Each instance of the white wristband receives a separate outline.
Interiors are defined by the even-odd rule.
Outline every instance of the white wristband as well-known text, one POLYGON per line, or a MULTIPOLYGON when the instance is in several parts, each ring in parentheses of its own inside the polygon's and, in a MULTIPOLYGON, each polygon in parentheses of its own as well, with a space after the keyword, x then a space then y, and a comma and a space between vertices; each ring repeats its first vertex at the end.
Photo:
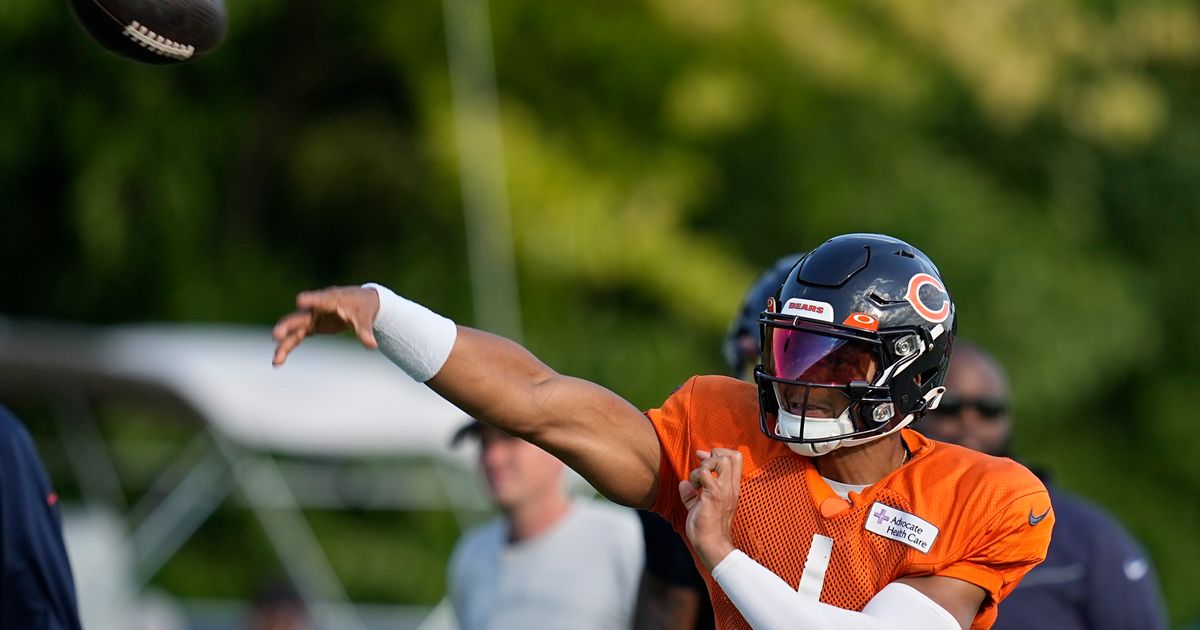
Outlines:
POLYGON ((380 351, 390 360, 418 382, 426 382, 438 373, 449 357, 457 335, 457 327, 453 321, 419 304, 397 295, 386 287, 375 283, 368 283, 361 286, 376 290, 379 300, 379 309, 373 324, 373 331, 380 351))

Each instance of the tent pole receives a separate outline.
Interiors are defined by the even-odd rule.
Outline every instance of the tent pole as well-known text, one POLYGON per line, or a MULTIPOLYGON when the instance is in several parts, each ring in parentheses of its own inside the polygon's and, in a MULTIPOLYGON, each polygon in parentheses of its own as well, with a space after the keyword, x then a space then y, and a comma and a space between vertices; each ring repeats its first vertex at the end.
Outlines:
POLYGON ((443 7, 457 149, 473 299, 475 325, 519 342, 522 336, 519 298, 511 220, 508 201, 506 168, 492 46, 488 0, 443 0, 443 7))

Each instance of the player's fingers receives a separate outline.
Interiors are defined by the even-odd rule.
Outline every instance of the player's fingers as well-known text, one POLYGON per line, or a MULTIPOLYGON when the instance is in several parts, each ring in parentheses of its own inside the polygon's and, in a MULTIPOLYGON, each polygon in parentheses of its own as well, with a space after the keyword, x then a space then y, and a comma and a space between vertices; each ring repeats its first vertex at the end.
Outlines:
POLYGON ((718 477, 723 474, 720 468, 721 465, 719 457, 710 457, 702 461, 701 462, 699 468, 703 469, 718 477))
POLYGON ((688 480, 679 481, 678 489, 681 499, 686 509, 691 510, 693 506, 699 498, 699 494, 695 486, 688 480))
POLYGON ((337 297, 338 292, 336 288, 326 288, 326 289, 307 291, 302 292, 296 295, 296 306, 300 309, 311 309, 320 312, 336 312, 338 304, 337 297))
POLYGON ((689 475, 689 479, 694 486, 704 491, 715 490, 716 484, 716 480, 708 470, 703 468, 697 468, 689 475))
POLYGON ((730 471, 730 458, 726 456, 715 456, 709 460, 713 462, 712 472, 715 476, 722 481, 727 483, 727 480, 731 478, 730 471))
POLYGON ((287 341, 293 341, 292 347, 310 333, 312 329, 311 324, 311 320, 303 317, 299 317, 282 327, 276 327, 279 329, 274 332, 273 336, 278 344, 282 344, 287 341))
POLYGON ((742 456, 740 452, 736 450, 723 448, 717 448, 712 451, 712 457, 709 461, 715 462, 715 467, 709 469, 715 471, 720 478, 727 480, 739 480, 741 475, 741 464, 742 456))
POLYGON ((300 330, 286 336, 278 341, 272 363, 276 366, 280 366, 285 362, 287 357, 294 348, 299 345, 306 335, 306 331, 300 330))
POLYGON ((295 333, 296 330, 308 331, 312 328, 313 317, 311 311, 297 311, 284 316, 277 323, 272 330, 272 337, 277 342, 281 341, 285 338, 295 333))
POLYGON ((726 455, 715 455, 705 462, 704 468, 711 472, 712 476, 716 479, 721 486, 727 487, 731 485, 736 485, 741 476, 734 472, 734 468, 732 458, 726 455))
POLYGON ((741 450, 718 447, 713 449, 711 454, 714 456, 721 456, 740 459, 742 457, 741 450))
POLYGON ((696 454, 701 459, 699 467, 715 473, 720 474, 720 470, 722 466, 721 462, 722 458, 716 454, 716 449, 712 452, 696 450, 696 454))
POLYGON ((357 336, 363 346, 369 349, 377 349, 378 344, 373 331, 373 327, 369 325, 365 326, 361 326, 355 325, 355 331, 357 336))

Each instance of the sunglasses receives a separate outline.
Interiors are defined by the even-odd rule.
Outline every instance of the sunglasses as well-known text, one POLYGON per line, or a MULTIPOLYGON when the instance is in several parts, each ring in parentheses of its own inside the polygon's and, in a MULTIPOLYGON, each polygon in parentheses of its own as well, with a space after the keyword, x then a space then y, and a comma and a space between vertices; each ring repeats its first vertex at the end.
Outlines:
POLYGON ((965 409, 972 408, 982 417, 989 420, 996 420, 1008 411, 1008 402, 1002 398, 984 397, 970 399, 946 395, 942 399, 937 409, 933 410, 932 414, 942 416, 957 416, 962 414, 965 409))

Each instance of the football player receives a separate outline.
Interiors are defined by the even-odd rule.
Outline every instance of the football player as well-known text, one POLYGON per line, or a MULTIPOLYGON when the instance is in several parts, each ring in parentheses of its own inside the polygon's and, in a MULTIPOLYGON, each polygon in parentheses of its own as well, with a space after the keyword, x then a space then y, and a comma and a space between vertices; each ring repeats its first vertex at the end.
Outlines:
MULTIPOLYGON (((644 413, 598 384, 556 373, 512 341, 459 325, 376 284, 300 293, 297 311, 283 317, 274 329, 276 366, 308 335, 352 329, 365 346, 379 349, 403 370, 473 416, 543 447, 576 470, 612 501, 659 512, 681 532, 703 515, 708 481, 741 489, 737 514, 729 515, 730 537, 692 550, 704 567, 719 627, 775 626, 775 618, 758 619, 754 600, 730 601, 717 578, 764 571, 799 596, 787 597, 787 625, 811 628, 953 629, 990 627, 999 602, 1026 571, 1044 558, 1053 519, 1046 490, 1032 474, 1014 462, 931 442, 905 427, 938 404, 955 332, 955 308, 934 264, 912 245, 883 235, 853 234, 830 239, 800 259, 763 313, 764 354, 753 384, 720 376, 694 376, 659 408, 644 413)), ((735 577, 731 585, 764 583, 735 577)))

